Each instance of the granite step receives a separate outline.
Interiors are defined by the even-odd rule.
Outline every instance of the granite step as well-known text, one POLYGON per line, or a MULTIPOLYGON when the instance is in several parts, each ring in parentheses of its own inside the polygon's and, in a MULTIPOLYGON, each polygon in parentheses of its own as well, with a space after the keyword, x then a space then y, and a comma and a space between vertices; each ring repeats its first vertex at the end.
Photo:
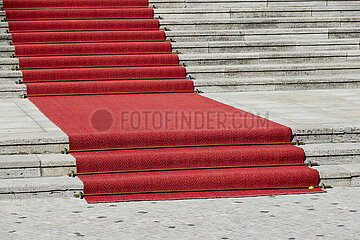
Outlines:
POLYGON ((323 51, 346 50, 360 50, 360 39, 353 38, 355 39, 328 39, 316 41, 310 39, 287 41, 220 41, 198 42, 176 42, 172 43, 173 49, 185 54, 196 53, 202 54, 209 53, 228 53, 251 52, 255 52, 257 53, 275 51, 275 52, 292 51, 323 51))
POLYGON ((360 28, 294 28, 292 29, 286 28, 280 29, 255 29, 233 30, 208 30, 166 31, 166 36, 168 40, 172 40, 176 42, 188 42, 225 41, 277 41, 281 40, 286 41, 311 40, 315 42, 332 39, 360 38, 360 28))
POLYGON ((75 158, 70 155, 60 154, 30 154, 26 155, 0 155, 0 179, 21 178, 45 177, 56 176, 63 176, 67 174, 72 171, 76 171, 76 162, 75 158))
POLYGON ((154 16, 160 17, 165 20, 172 19, 190 19, 219 18, 263 18, 286 17, 330 17, 334 16, 339 17, 359 16, 360 10, 360 6, 348 6, 343 6, 314 7, 268 7, 246 8, 236 8, 238 7, 230 8, 166 8, 154 9, 154 16))
POLYGON ((200 66, 223 65, 227 65, 229 66, 234 65, 257 64, 278 64, 313 63, 332 63, 339 62, 337 63, 352 62, 359 62, 360 58, 360 51, 355 50, 353 51, 315 51, 307 52, 303 51, 283 52, 266 52, 244 53, 218 53, 196 54, 183 54, 179 55, 180 63, 185 64, 185 66, 200 66))
POLYGON ((360 74, 360 63, 356 62, 341 62, 337 63, 309 63, 287 64, 259 64, 237 65, 231 65, 195 66, 191 66, 187 67, 187 74, 195 79, 224 78, 231 78, 264 77, 287 76, 327 76, 335 74, 360 74))
MULTIPOLYGON (((27 155, 0 155, 0 179, 26 178, 64 176, 72 171, 76 171, 76 161, 73 156, 64 154, 29 154, 27 155)), ((305 162, 317 163, 321 166, 328 165, 335 166, 349 164, 360 164, 360 143, 324 143, 322 144, 311 144, 301 145, 305 152, 306 157, 305 162)))
POLYGON ((19 60, 15 58, 5 57, 0 57, 0 71, 14 71, 18 69, 19 65, 19 60))
MULTIPOLYGON (((0 179, 0 199, 28 198, 31 197, 73 197, 75 193, 83 191, 83 184, 78 177, 73 178, 66 176, 61 176, 57 177, 45 177, 29 178, 7 179, 0 179)), ((360 164, 344 164, 346 165, 330 166, 323 166, 313 167, 319 171, 320 179, 320 184, 330 185, 334 187, 360 187, 360 164)))
POLYGON ((356 17, 293 17, 291 18, 245 18, 213 19, 182 19, 160 20, 160 26, 166 27, 168 29, 173 31, 180 30, 232 30, 255 29, 298 28, 338 28, 342 27, 345 28, 360 27, 360 18, 356 17))
MULTIPOLYGON (((189 19, 196 18, 194 19, 209 18, 257 18, 290 17, 330 17, 335 16, 339 17, 344 16, 359 16, 360 11, 360 7, 355 5, 353 6, 340 5, 336 6, 316 7, 295 7, 291 6, 287 7, 265 7, 243 8, 236 7, 228 8, 166 8, 154 9, 154 16, 164 19, 189 19)), ((1 21, 5 21, 5 11, 0 11, 0 17, 1 21)))
POLYGON ((321 89, 331 89, 354 88, 360 88, 360 76, 357 74, 353 75, 347 74, 339 74, 341 75, 318 76, 305 76, 301 77, 297 76, 284 76, 264 77, 242 78, 215 78, 195 79, 194 84, 195 88, 205 93, 210 92, 212 93, 217 92, 237 92, 260 91, 273 91, 296 90, 321 89))
MULTIPOLYGON (((165 32, 167 40, 172 40, 177 43, 184 42, 196 42, 229 41, 240 41, 245 42, 260 41, 264 42, 279 41, 313 41, 315 43, 319 41, 325 41, 330 39, 334 40, 341 39, 356 39, 360 38, 360 28, 298 28, 288 29, 284 28, 282 29, 255 29, 233 30, 209 30, 167 31, 165 32)), ((0 47, 5 47, 4 52, 9 50, 8 46, 11 41, 11 35, 7 33, 0 33, 0 47)))
POLYGON ((359 6, 359 1, 353 0, 354 1, 334 0, 300 0, 296 1, 296 0, 241 0, 209 0, 211 1, 203 0, 176 0, 172 1, 166 0, 150 0, 148 5, 158 8, 210 8, 215 7, 219 8, 248 7, 282 7, 286 6, 293 7, 302 7, 306 6, 315 7, 340 6, 359 6))
POLYGON ((72 197, 76 193, 83 190, 83 185, 81 181, 77 178, 72 178, 65 176, 59 177, 46 177, 30 178, 8 179, 4 179, 0 180, 0 199, 5 199, 37 197, 72 197))

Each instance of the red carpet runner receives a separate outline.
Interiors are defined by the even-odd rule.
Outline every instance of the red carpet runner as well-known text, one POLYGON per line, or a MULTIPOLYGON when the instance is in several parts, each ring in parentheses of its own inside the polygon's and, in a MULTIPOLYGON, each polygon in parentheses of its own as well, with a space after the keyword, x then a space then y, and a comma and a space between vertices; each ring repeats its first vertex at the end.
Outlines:
POLYGON ((89 202, 158 199, 196 198, 315 192, 323 191, 317 187, 319 179, 317 171, 303 165, 304 154, 303 149, 290 145, 292 129, 193 93, 193 82, 186 77, 185 68, 179 65, 178 56, 172 52, 171 43, 165 40, 165 32, 159 29, 159 21, 153 17, 153 9, 148 8, 147 0, 3 0, 10 31, 29 99, 52 121, 70 136, 70 153, 77 159, 77 174, 84 184, 84 197, 89 202))

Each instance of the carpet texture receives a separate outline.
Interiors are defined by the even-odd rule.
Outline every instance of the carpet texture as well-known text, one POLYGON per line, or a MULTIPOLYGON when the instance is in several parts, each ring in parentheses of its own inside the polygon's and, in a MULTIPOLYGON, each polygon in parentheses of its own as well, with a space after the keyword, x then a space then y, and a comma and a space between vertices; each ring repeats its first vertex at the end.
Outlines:
POLYGON ((92 43, 52 44, 36 44, 20 45, 15 47, 15 53, 17 57, 26 56, 33 56, 52 55, 50 56, 59 55, 90 55, 113 54, 122 54, 131 53, 135 54, 156 53, 171 53, 171 44, 168 42, 123 42, 121 43, 92 43))
POLYGON ((6 20, 31 20, 54 19, 70 19, 103 18, 108 18, 112 19, 121 18, 153 18, 153 8, 131 8, 123 9, 118 9, 52 9, 50 12, 48 9, 26 10, 6 10, 6 20))
MULTIPOLYGON (((80 43, 95 42, 123 42, 130 41, 134 44, 135 41, 164 41, 165 37, 165 32, 160 30, 150 30, 148 31, 87 31, 65 32, 39 32, 17 33, 12 33, 12 43, 15 45, 35 43, 73 43, 82 42, 80 43)), ((16 50, 21 52, 25 51, 18 46, 16 50)), ((69 44, 68 47, 73 46, 69 44)))
POLYGON ((84 198, 90 202, 222 197, 318 192, 319 175, 316 170, 301 165, 305 159, 303 150, 290 144, 292 136, 290 128, 202 96, 193 92, 193 82, 187 78, 185 68, 179 65, 178 56, 172 52, 171 43, 165 40, 165 32, 159 29, 159 20, 153 18, 153 9, 148 7, 148 0, 61 0, 4 0, 4 7, 20 69, 23 73, 23 81, 26 85, 29 98, 43 113, 69 136, 71 153, 77 160, 77 174, 84 184, 84 198))

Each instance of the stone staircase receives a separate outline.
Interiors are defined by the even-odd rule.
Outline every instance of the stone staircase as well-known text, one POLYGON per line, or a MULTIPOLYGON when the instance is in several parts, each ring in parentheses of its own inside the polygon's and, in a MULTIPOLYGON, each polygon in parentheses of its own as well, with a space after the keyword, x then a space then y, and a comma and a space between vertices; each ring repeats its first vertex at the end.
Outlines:
MULTIPOLYGON (((258 110, 266 117, 293 128, 294 140, 305 141, 306 161, 318 162, 322 182, 336 186, 360 186, 360 113, 356 110, 360 105, 360 45, 360 1, 330 0, 192 0, 151 0, 150 5, 155 7, 155 16, 160 17, 161 28, 166 30, 167 39, 172 41, 173 49, 180 52, 179 61, 186 66, 188 75, 194 80, 196 88, 204 92, 206 96, 254 113, 258 110)), ((25 85, 16 83, 21 81, 21 72, 17 70, 18 62, 14 57, 14 48, 11 44, 11 35, 7 33, 7 22, 0 22, 0 126, 0 198, 21 197, 32 195, 69 195, 82 189, 82 183, 76 178, 70 178, 65 175, 75 168, 75 159, 70 155, 61 155, 60 151, 68 146, 68 139, 66 135, 38 111, 36 107, 27 99, 19 99, 18 96, 26 91, 25 85)), ((5 12, 0 12, 1 19, 4 20, 5 12)))

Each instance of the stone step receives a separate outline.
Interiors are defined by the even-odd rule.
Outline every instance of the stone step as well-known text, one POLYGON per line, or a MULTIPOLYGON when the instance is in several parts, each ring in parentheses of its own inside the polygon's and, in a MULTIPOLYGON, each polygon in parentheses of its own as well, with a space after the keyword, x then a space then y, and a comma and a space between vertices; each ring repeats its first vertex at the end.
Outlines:
POLYGON ((326 165, 313 167, 319 171, 320 178, 320 182, 334 187, 360 187, 360 164, 346 164, 342 165, 326 165))
MULTIPOLYGON (((294 6, 299 7, 307 6, 312 7, 318 7, 341 6, 359 6, 359 0, 170 0, 149 0, 149 6, 157 8, 181 8, 204 7, 214 7, 218 8, 241 7, 247 7, 245 6, 254 7, 281 7, 285 6, 294 7, 294 6)), ((3 5, 1 0, 0 5, 2 9, 3 5)))
POLYGON ((30 154, 28 155, 0 155, 0 178, 4 179, 17 178, 45 177, 54 176, 63 176, 67 174, 71 171, 76 171, 76 163, 75 158, 70 155, 60 154, 30 154))
POLYGON ((1 70, 0 73, 0 82, 3 83, 7 84, 10 83, 14 83, 22 79, 22 73, 21 71, 5 70, 1 70))
POLYGON ((185 54, 197 53, 201 54, 210 53, 227 53, 250 52, 267 52, 274 51, 278 52, 287 51, 323 51, 346 50, 360 50, 360 40, 355 38, 356 39, 328 39, 315 41, 311 39, 309 40, 303 39, 305 40, 281 41, 282 40, 276 41, 220 41, 198 42, 176 42, 172 43, 173 49, 185 54))
POLYGON ((27 99, 11 98, 6 99, 0 99, 0 112, 2 113, 0 116, 0 155, 15 154, 44 153, 58 153, 65 148, 69 147, 69 141, 68 136, 38 110, 38 108, 27 99))
POLYGON ((360 87, 360 75, 348 75, 339 74, 341 75, 319 76, 305 76, 301 77, 295 76, 283 76, 265 77, 243 78, 219 78, 197 79, 194 80, 194 84, 195 88, 203 92, 237 92, 260 91, 273 91, 296 90, 319 89, 330 89, 353 88, 360 87))
MULTIPOLYGON (((221 41, 215 41, 181 42, 173 42, 172 45, 173 49, 185 53, 210 53, 227 52, 231 53, 240 52, 252 52, 275 51, 281 51, 298 50, 302 51, 307 50, 323 51, 334 50, 360 50, 360 39, 356 38, 345 38, 343 39, 324 39, 320 40, 308 39, 281 40, 273 41, 221 41)), ((8 58, 13 56, 16 47, 5 44, 1 45, 1 37, 5 35, 0 35, 0 58, 8 58)), ((10 42, 11 37, 9 39, 10 42)))
POLYGON ((0 33, 0 47, 8 47, 9 43, 10 45, 11 39, 12 39, 11 34, 7 33, 0 33))
MULTIPOLYGON (((222 19, 182 19, 164 20, 160 20, 160 27, 169 29, 173 31, 206 30, 237 30, 256 29, 301 28, 360 28, 360 18, 356 17, 299 17, 297 18, 254 18, 222 19)), ((8 30, 8 22, 0 22, 0 34, 6 34, 8 30)))
MULTIPOLYGON (((83 191, 83 184, 79 178, 75 177, 75 178, 64 176, 58 177, 47 177, 29 178, 7 179, 2 179, 0 182, 0 199, 5 199, 37 197, 70 197, 74 194, 83 191)), ((360 187, 360 164, 344 164, 346 165, 326 166, 328 165, 313 167, 319 171, 320 179, 320 184, 330 185, 334 187, 360 187)))
MULTIPOLYGON (((14 56, 15 50, 14 46, 10 46, 6 44, 1 44, 0 42, 0 59, 5 58, 10 58, 14 56)), ((1 39, 0 37, 0 41, 1 43, 1 39)))
POLYGON ((318 163, 321 165, 335 165, 356 164, 360 164, 360 143, 356 142, 357 143, 336 143, 314 144, 308 144, 301 146, 304 149, 306 157, 306 161, 309 162, 309 161, 318 163))
MULTIPOLYGON (((270 52, 238 53, 218 53, 196 54, 183 54, 179 55, 180 64, 184 64, 187 66, 199 66, 222 65, 260 64, 291 63, 321 63, 338 61, 341 62, 350 62, 359 61, 360 54, 360 50, 354 50, 350 51, 298 51, 276 52, 270 52)), ((12 70, 16 70, 19 64, 19 60, 15 58, 0 58, 0 71, 12 70)))
MULTIPOLYGON (((205 96, 272 120, 281 124, 291 127, 293 130, 294 140, 298 140, 307 143, 333 143, 341 142, 345 143, 360 142, 360 122, 359 124, 356 108, 360 94, 358 89, 335 89, 333 90, 313 90, 248 92, 204 93, 205 96)), ((17 154, 33 154, 54 153, 59 154, 61 150, 68 147, 69 140, 66 134, 65 134, 49 120, 27 99, 0 99, 0 111, 5 114, 0 116, 0 154, 4 155, 17 154)))
POLYGON ((219 53, 197 54, 185 54, 179 55, 180 64, 185 64, 185 66, 200 66, 223 65, 234 65, 257 64, 272 64, 279 63, 277 64, 300 63, 308 63, 345 62, 358 62, 360 59, 360 51, 353 50, 355 51, 317 51, 307 52, 303 51, 285 52, 271 52, 249 53, 219 53))
MULTIPOLYGON (((273 7, 326 7, 349 6, 359 6, 359 0, 269 0, 212 0, 210 1, 204 0, 149 0, 149 7, 160 8, 234 8, 273 7)), ((2 2, 0 2, 0 7, 3 8, 2 2)))
MULTIPOLYGON (((154 16, 163 18, 164 19, 186 19, 193 18, 197 19, 202 18, 256 18, 279 17, 322 17, 329 16, 327 17, 335 16, 339 17, 346 16, 359 16, 360 11, 360 7, 356 5, 352 6, 344 6, 340 5, 338 6, 316 7, 264 7, 242 8, 232 7, 234 8, 166 8, 154 9, 154 16)), ((0 17, 1 21, 5 21, 5 11, 0 11, 0 17)))
POLYGON ((0 83, 0 98, 17 98, 21 95, 26 93, 26 86, 23 84, 14 84, 16 83, 8 84, 0 83))
POLYGON ((160 17, 165 20, 172 19, 202 19, 206 18, 210 19, 215 18, 251 18, 296 17, 329 17, 333 16, 340 17, 359 16, 360 10, 360 6, 329 6, 327 7, 269 7, 247 8, 166 8, 154 9, 154 16, 160 17))
POLYGON ((161 26, 174 31, 179 30, 185 31, 186 30, 228 30, 232 29, 236 30, 251 29, 261 29, 292 28, 338 28, 343 27, 345 28, 360 27, 360 18, 354 17, 297 17, 295 18, 240 18, 218 19, 182 19, 160 20, 160 26, 161 26))
MULTIPOLYGON (((41 177, 46 177, 65 176, 72 171, 76 171, 76 159, 70 155, 60 154, 30 154, 28 155, 0 155, 0 179, 26 178, 41 177)), ((311 162, 320 164, 321 166, 326 165, 360 164, 360 143, 328 143, 326 144, 308 144, 300 146, 304 149, 306 157, 305 162, 311 162)))
POLYGON ((213 78, 229 78, 264 77, 287 76, 311 76, 315 75, 320 76, 327 76, 335 74, 360 74, 360 63, 354 62, 355 63, 345 62, 341 62, 337 63, 309 63, 287 64, 266 64, 232 65, 226 66, 222 65, 206 66, 191 66, 187 67, 187 74, 196 79, 213 78))
POLYGON ((18 198, 39 197, 73 197, 74 193, 78 193, 78 192, 83 190, 83 183, 77 178, 72 178, 65 176, 59 177, 47 177, 31 178, 9 179, 4 179, 0 181, 0 199, 18 198))
POLYGON ((214 7, 221 8, 258 7, 282 7, 287 6, 292 7, 296 6, 302 7, 306 6, 315 7, 338 6, 359 6, 359 1, 336 0, 332 1, 324 0, 271 0, 270 1, 266 0, 213 0, 209 1, 205 0, 176 0, 172 1, 166 0, 150 0, 148 5, 158 8, 210 8, 214 7))
MULTIPOLYGON (((166 31, 166 36, 169 41, 171 39, 176 41, 175 45, 181 42, 186 42, 229 41, 261 41, 265 42, 274 41, 312 41, 315 43, 318 41, 325 41, 330 39, 334 40, 341 39, 356 39, 360 38, 360 28, 295 28, 291 29, 255 29, 233 30, 201 30, 193 31, 195 30, 183 31, 166 31)), ((13 51, 7 46, 11 41, 11 35, 6 33, 0 33, 0 47, 5 47, 4 51, 13 51)))
POLYGON ((255 29, 233 30, 204 30, 172 31, 166 31, 166 36, 168 40, 173 40, 177 42, 195 42, 202 41, 200 42, 213 41, 267 41, 284 40, 289 41, 308 40, 310 39, 315 42, 318 41, 331 39, 360 38, 360 28, 297 28, 289 29, 283 28, 285 29, 255 29))
MULTIPOLYGON (((339 74, 341 75, 317 76, 318 75, 301 77, 295 76, 283 76, 243 78, 218 78, 198 79, 194 79, 194 84, 195 88, 205 93, 222 92, 237 92, 260 91, 272 91, 295 90, 322 89, 336 89, 355 88, 360 87, 360 79, 359 75, 355 75, 345 74, 347 75, 339 74)), ((18 84, 10 83, 8 84, 0 84, 0 98, 17 98, 21 95, 26 93, 26 84, 18 84)))
MULTIPOLYGON (((300 54, 296 52, 270 53, 234 54, 220 54, 180 55, 180 62, 193 67, 187 67, 187 72, 194 78, 194 85, 200 90, 204 92, 246 91, 256 91, 313 89, 348 88, 359 87, 360 79, 358 75, 352 75, 347 72, 352 71, 358 72, 357 63, 353 61, 358 60, 360 52, 356 51, 348 52, 336 51, 334 52, 304 52, 300 54), (275 63, 283 63, 280 68, 275 63), (323 63, 327 61, 331 62, 326 65, 323 63), (315 66, 309 63, 316 63, 318 67, 315 66), (241 78, 234 78, 240 74, 241 78), (216 66, 208 66, 213 64, 216 66), (227 65, 224 70, 224 65, 227 65)), ((13 98, 25 93, 27 87, 23 84, 15 84, 15 80, 22 79, 19 77, 9 78, 3 78, 0 84, 0 98, 13 98)), ((6 77, 20 71, 8 71, 8 76, 6 71, 1 71, 6 77)))
MULTIPOLYGON (((292 128, 294 138, 292 139, 302 141, 307 144, 334 143, 345 143, 360 142, 360 112, 357 110, 360 103, 360 88, 352 88, 350 89, 298 90, 296 91, 267 91, 245 92, 227 92, 203 93, 204 96, 234 107, 266 118, 292 128)), ((257 127, 256 122, 246 127, 257 127)))
POLYGON ((13 71, 18 69, 19 64, 19 60, 15 58, 11 58, 7 57, 8 58, 0 58, 0 71, 6 71, 11 70, 13 71))

